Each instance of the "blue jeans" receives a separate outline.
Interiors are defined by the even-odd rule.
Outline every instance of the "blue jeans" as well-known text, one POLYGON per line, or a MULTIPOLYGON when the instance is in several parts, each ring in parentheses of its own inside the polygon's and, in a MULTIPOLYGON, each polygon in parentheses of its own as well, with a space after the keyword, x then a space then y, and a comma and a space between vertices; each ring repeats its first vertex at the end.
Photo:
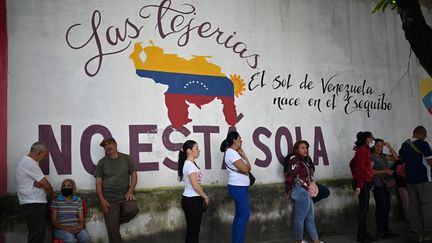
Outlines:
POLYGON ((250 215, 250 211, 248 193, 249 186, 238 186, 228 185, 228 190, 229 194, 233 199, 235 203, 235 214, 232 226, 232 243, 245 243, 246 228, 250 215))
POLYGON ((90 237, 86 229, 82 229, 79 233, 76 234, 70 233, 66 231, 58 230, 54 229, 53 232, 53 237, 56 239, 63 240, 64 243, 73 243, 77 242, 75 240, 77 239, 79 243, 89 243, 90 241, 90 237))
POLYGON ((294 202, 294 231, 296 240, 302 240, 303 236, 304 226, 305 226, 312 240, 317 240, 318 236, 314 220, 314 207, 313 202, 307 190, 296 184, 292 190, 291 197, 294 202))

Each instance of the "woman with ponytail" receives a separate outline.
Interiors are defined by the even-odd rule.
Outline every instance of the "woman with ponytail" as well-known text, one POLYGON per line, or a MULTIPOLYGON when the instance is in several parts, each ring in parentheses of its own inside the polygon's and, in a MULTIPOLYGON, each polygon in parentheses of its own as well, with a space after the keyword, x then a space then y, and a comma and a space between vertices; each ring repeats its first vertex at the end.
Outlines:
POLYGON ((370 193, 373 183, 372 161, 371 158, 370 148, 374 147, 374 138, 371 132, 359 132, 356 136, 357 140, 354 147, 355 153, 353 158, 350 163, 350 166, 353 177, 353 189, 358 198, 359 204, 358 227, 357 240, 364 243, 368 243, 372 241, 378 239, 367 232, 367 221, 369 205, 370 193))
POLYGON ((230 197, 235 201, 235 214, 232 227, 232 243, 245 243, 246 228, 250 214, 248 191, 250 183, 250 180, 248 174, 250 172, 251 168, 248 158, 242 148, 242 141, 240 136, 237 132, 233 131, 228 133, 227 137, 222 143, 220 147, 220 151, 225 153, 224 156, 224 162, 229 174, 228 179, 228 190, 230 197))
POLYGON ((204 209, 203 204, 208 205, 209 201, 209 198, 201 186, 203 175, 200 169, 194 161, 199 157, 200 151, 197 143, 192 140, 187 140, 182 146, 182 148, 179 152, 178 161, 178 177, 179 181, 184 181, 185 188, 183 194, 182 193, 181 205, 185 215, 187 228, 185 239, 185 243, 199 243, 199 235, 202 216, 204 209))

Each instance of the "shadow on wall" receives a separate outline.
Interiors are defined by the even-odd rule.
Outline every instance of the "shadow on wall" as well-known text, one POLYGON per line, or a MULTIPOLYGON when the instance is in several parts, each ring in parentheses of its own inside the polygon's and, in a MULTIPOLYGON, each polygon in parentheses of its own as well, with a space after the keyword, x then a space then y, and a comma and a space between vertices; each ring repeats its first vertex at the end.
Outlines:
MULTIPOLYGON (((136 193, 140 209, 140 214, 128 224, 122 225, 121 232, 127 242, 183 242, 186 225, 180 203, 182 188, 161 188, 148 191, 140 191, 136 193)), ((290 238, 293 234, 293 205, 290 201, 283 198, 284 192, 284 184, 253 185, 250 189, 251 216, 249 222, 246 242, 259 242, 290 238)), ((320 234, 339 232, 354 232, 356 227, 357 201, 349 185, 351 181, 347 179, 322 182, 330 187, 331 193, 330 197, 321 201, 315 205, 316 222, 320 234)), ((204 214, 200 236, 203 242, 229 242, 234 209, 234 205, 227 192, 226 188, 221 186, 206 186, 205 188, 211 199, 209 210, 204 214)), ((26 235, 25 225, 18 212, 19 208, 15 194, 0 198, 1 217, 0 222, 0 234, 5 235, 5 242, 24 242, 26 235)), ((87 228, 92 238, 92 242, 107 242, 106 231, 101 210, 95 192, 79 194, 87 201, 89 210, 87 218, 87 228)), ((393 203, 392 218, 396 220, 402 220, 400 207, 399 203, 393 203)), ((370 222, 374 222, 373 217, 374 207, 369 212, 371 218, 370 222)), ((394 192, 393 202, 397 199, 394 192)), ((370 199, 372 206, 374 200, 370 199)))

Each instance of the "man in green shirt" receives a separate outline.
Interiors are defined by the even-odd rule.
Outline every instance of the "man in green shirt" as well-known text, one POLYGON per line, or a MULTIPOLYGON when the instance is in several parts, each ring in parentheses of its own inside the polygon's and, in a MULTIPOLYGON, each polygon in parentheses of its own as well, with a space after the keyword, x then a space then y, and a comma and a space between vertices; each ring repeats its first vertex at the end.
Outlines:
POLYGON ((121 243, 122 240, 119 229, 121 224, 128 222, 137 215, 139 211, 138 206, 135 200, 134 191, 137 181, 137 174, 135 164, 129 155, 118 152, 117 148, 117 144, 114 138, 106 138, 99 145, 105 149, 105 156, 98 162, 95 174, 96 182, 96 191, 102 208, 104 213, 104 217, 110 243, 121 243))

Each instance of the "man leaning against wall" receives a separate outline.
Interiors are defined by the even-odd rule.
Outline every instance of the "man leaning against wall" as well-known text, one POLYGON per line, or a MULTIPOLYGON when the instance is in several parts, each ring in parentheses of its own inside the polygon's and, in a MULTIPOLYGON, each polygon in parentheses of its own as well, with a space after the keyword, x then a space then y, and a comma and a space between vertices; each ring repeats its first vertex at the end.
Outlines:
POLYGON ((39 163, 48 157, 48 147, 44 142, 38 141, 33 144, 28 155, 22 157, 18 164, 16 171, 16 177, 17 193, 19 201, 21 214, 25 220, 28 231, 27 238, 27 243, 44 243, 47 223, 47 193, 50 200, 55 195, 53 188, 44 175, 39 165, 39 163))
POLYGON ((429 145, 425 140, 427 136, 427 130, 422 126, 417 126, 413 132, 413 138, 406 140, 402 145, 399 153, 405 163, 407 188, 409 196, 409 215, 411 231, 415 233, 432 233, 432 184, 431 179, 432 151, 429 145))
POLYGON ((136 201, 135 201, 134 190, 137 183, 137 174, 135 164, 129 155, 121 153, 117 150, 117 144, 114 138, 106 138, 99 145, 105 149, 105 156, 98 162, 95 173, 96 183, 96 190, 100 204, 104 213, 104 218, 109 240, 110 243, 119 243, 123 242, 120 232, 120 225, 128 222, 136 216, 139 210, 136 201))

